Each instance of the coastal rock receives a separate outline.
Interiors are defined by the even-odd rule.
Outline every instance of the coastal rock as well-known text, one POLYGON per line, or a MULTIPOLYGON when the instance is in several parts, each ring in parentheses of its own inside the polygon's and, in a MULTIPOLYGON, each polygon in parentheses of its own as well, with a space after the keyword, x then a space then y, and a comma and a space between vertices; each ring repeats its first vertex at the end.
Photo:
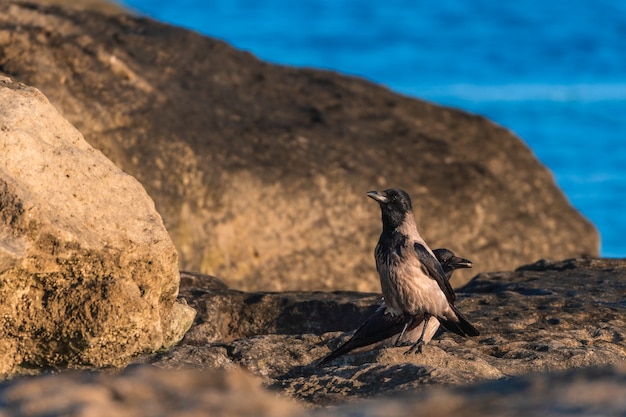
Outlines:
POLYGON ((1 77, 0 82, 0 376, 35 372, 46 368, 123 366, 138 354, 156 351, 177 342, 192 323, 195 312, 185 304, 177 301, 179 277, 176 250, 153 203, 139 182, 119 169, 101 153, 85 142, 81 134, 62 117, 38 90, 1 77))
MULTIPOLYGON (((84 134, 87 140, 124 170, 137 178, 151 195, 180 254, 182 268, 221 276, 232 287, 245 290, 340 290, 379 291, 372 253, 380 229, 378 208, 363 193, 372 189, 402 187, 412 195, 419 228, 432 247, 446 247, 474 262, 474 272, 504 270, 548 256, 556 259, 598 254, 599 234, 567 201, 550 174, 525 145, 508 130, 478 116, 402 96, 367 81, 330 72, 270 65, 220 42, 186 30, 127 15, 113 16, 6 0, 0 4, 0 72, 41 89, 62 114, 84 134)), ((456 285, 466 282, 473 272, 461 271, 454 278, 456 285)))
POLYGON ((543 261, 522 267, 515 271, 480 274, 458 292, 458 307, 481 332, 479 337, 465 339, 444 331, 425 347, 422 355, 404 355, 407 347, 380 348, 373 346, 338 358, 324 367, 316 367, 318 361, 349 336, 380 302, 376 295, 355 293, 246 293, 232 290, 203 289, 201 281, 181 285, 181 294, 199 312, 195 323, 179 345, 167 352, 142 358, 142 362, 165 368, 224 369, 243 367, 264 380, 265 384, 275 390, 317 405, 335 404, 365 398, 388 396, 435 386, 457 386, 541 372, 551 372, 622 363, 626 360, 624 345, 626 338, 626 260, 580 258, 557 262, 543 261))
POLYGON ((54 5, 79 9, 80 10, 85 10, 98 11, 107 14, 125 14, 132 13, 132 11, 115 0, 32 0, 31 3, 35 3, 49 5, 54 5))
POLYGON ((137 417, 142 416, 205 416, 244 417, 248 416, 297 417, 355 416, 374 417, 394 416, 455 417, 544 416, 549 417, 622 415, 625 407, 626 369, 623 365, 614 367, 591 367, 574 371, 544 373, 448 388, 412 391, 386 399, 379 398, 354 404, 306 411, 301 405, 262 389, 257 379, 241 371, 168 371, 147 367, 136 367, 116 375, 101 373, 65 374, 18 380, 0 385, 1 416, 59 417, 68 415, 137 417))
POLYGON ((351 333, 323 332, 350 325, 337 315, 343 313, 358 324, 378 301, 376 295, 351 293, 247 293, 227 289, 214 277, 184 272, 180 293, 199 310, 196 322, 180 344, 166 352, 137 358, 140 363, 118 374, 100 373, 65 373, 14 380, 0 384, 0 416, 31 415, 35 416, 90 415, 217 415, 240 416, 255 415, 302 416, 445 416, 555 415, 618 415, 626 405, 622 392, 626 387, 625 312, 626 260, 572 259, 558 262, 542 261, 507 272, 480 274, 459 292, 459 307, 481 329, 481 337, 466 340, 445 332, 426 346, 421 356, 404 356, 405 347, 379 349, 374 347, 339 358, 325 367, 315 367, 319 359, 351 333), (202 325, 224 321, 223 308, 246 317, 259 326, 242 329, 239 322, 227 323, 219 340, 212 340, 215 331, 202 325), (298 311, 290 325, 281 324, 280 312, 298 311), (298 327, 305 329, 322 333, 296 333, 298 327), (285 396, 303 400, 299 405, 285 396), (214 302, 220 298, 230 302, 214 302))
POLYGON ((20 380, 0 387, 0 417, 20 416, 45 417, 63 416, 118 417, 158 416, 179 417, 202 416, 231 417, 261 416, 276 417, 304 415, 303 408, 294 402, 262 389, 258 379, 241 371, 220 372, 164 371, 151 367, 136 367, 117 375, 104 373, 70 373, 20 380))
POLYGON ((407 393, 390 400, 367 401, 353 406, 334 408, 313 413, 315 417, 334 416, 342 416, 383 417, 391 415, 401 417, 490 417, 509 416, 513 417, 540 416, 551 417, 574 416, 615 416, 622 415, 626 406, 626 398, 623 394, 626 387, 626 368, 623 364, 618 366, 592 367, 573 371, 542 373, 449 389, 444 388, 407 393))

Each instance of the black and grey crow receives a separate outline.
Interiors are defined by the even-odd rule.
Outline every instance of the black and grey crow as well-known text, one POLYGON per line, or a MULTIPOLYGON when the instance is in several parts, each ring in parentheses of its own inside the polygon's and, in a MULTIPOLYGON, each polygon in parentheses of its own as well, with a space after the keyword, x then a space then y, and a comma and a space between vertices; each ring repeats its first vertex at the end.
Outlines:
MULTIPOLYGON (((416 341, 423 331, 423 315, 416 317, 411 317, 407 314, 394 316, 386 312, 385 302, 357 329, 352 337, 320 361, 318 367, 355 349, 373 344, 393 337, 395 344, 416 341), (408 322, 408 325, 402 339, 394 337, 400 334, 408 322)), ((458 257, 451 251, 444 248, 440 248, 433 251, 445 274, 448 281, 456 269, 472 267, 472 262, 466 259, 458 257)), ((435 334, 439 327, 439 323, 436 319, 431 318, 425 331, 424 344, 428 343, 435 334)))
MULTIPOLYGON (((393 316, 402 316, 407 314, 411 317, 423 316, 423 330, 420 337, 406 353, 420 352, 425 339, 425 334, 431 317, 436 319, 448 330, 462 336, 478 336, 479 332, 458 310, 454 304, 456 296, 447 279, 439 261, 418 232, 409 195, 401 189, 388 189, 381 192, 375 191, 368 192, 367 195, 379 203, 381 208, 383 228, 375 252, 375 259, 387 312, 393 316)), ((410 324, 406 323, 400 339, 410 324)))

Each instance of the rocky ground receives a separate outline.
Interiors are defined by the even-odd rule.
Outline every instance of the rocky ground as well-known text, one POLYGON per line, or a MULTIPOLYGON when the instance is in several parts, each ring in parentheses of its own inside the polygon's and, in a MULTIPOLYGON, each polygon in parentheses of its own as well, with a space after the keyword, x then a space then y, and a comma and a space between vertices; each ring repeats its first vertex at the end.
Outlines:
POLYGON ((376 294, 346 293, 245 293, 228 289, 214 277, 183 273, 181 295, 198 310, 197 321, 181 343, 167 352, 138 358, 135 365, 122 372, 68 373, 13 380, 0 385, 0 416, 119 415, 123 416, 172 415, 385 416, 510 416, 543 415, 550 416, 623 415, 626 405, 623 393, 626 388, 626 322, 626 260, 573 259, 559 262, 542 261, 508 272, 480 274, 459 292, 461 308, 481 330, 482 336, 468 340, 443 332, 417 356, 404 356, 405 348, 372 348, 337 359, 325 367, 316 367, 317 361, 336 345, 371 311, 377 301, 376 294))
POLYGON ((152 358, 148 362, 160 367, 178 368, 182 365, 202 369, 243 367, 262 378, 268 387, 314 404, 332 404, 423 389, 429 386, 452 386, 487 380, 498 380, 526 374, 622 363, 626 358, 626 261, 602 259, 572 259, 560 262, 543 261, 522 267, 513 272, 482 273, 459 291, 459 307, 482 332, 479 337, 467 340, 446 332, 424 348, 423 355, 405 356, 406 347, 371 349, 342 357, 321 368, 316 367, 317 361, 348 336, 373 310, 379 301, 378 296, 359 293, 246 293, 225 289, 214 289, 214 281, 208 277, 206 286, 201 277, 181 280, 181 294, 198 312, 195 324, 180 344, 168 352, 152 358))
POLYGON ((623 416, 626 408, 626 400, 623 394, 626 387, 626 368, 622 365, 588 368, 543 374, 536 374, 451 388, 436 388, 418 391, 410 391, 391 398, 367 400, 354 404, 310 410, 295 402, 264 390, 257 379, 241 371, 224 372, 168 371, 156 368, 132 368, 119 374, 95 373, 48 376, 11 383, 0 384, 0 417, 23 416, 119 416, 123 417, 148 416, 242 416, 295 417, 358 416, 371 417, 398 416, 451 417, 520 416, 539 415, 548 417, 577 416, 623 416))

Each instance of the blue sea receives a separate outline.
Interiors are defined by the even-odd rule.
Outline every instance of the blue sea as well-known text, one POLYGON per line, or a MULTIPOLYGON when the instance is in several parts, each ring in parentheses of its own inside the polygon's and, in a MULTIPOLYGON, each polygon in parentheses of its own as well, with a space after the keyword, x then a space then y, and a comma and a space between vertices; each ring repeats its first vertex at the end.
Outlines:
POLYGON ((304 0, 296 2, 281 0, 126 0, 122 3, 141 14, 224 40, 237 48, 249 51, 265 61, 296 66, 328 69, 365 78, 387 86, 397 92, 486 116, 520 136, 551 171, 573 205, 596 225, 602 237, 601 255, 607 257, 626 257, 626 75, 626 0, 538 0, 516 1, 477 0, 400 1, 304 0))

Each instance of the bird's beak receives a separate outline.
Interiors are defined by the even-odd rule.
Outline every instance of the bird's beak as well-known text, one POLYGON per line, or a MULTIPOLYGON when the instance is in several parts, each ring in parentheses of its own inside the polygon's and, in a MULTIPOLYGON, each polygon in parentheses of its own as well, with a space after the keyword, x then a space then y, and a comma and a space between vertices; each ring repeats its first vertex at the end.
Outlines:
POLYGON ((450 265, 454 267, 454 269, 467 268, 472 268, 473 264, 470 260, 455 256, 449 261, 450 265))
POLYGON ((366 193, 366 195, 379 203, 386 203, 389 201, 386 195, 377 191, 370 191, 366 193))

